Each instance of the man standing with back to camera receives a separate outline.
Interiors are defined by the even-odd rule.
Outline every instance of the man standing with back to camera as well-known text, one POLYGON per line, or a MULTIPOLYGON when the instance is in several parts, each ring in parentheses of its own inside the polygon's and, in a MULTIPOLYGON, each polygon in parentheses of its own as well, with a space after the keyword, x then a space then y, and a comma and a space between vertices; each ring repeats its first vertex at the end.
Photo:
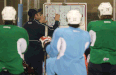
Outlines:
POLYGON ((80 11, 76 10, 70 10, 67 14, 67 20, 69 27, 67 28, 58 28, 54 31, 51 43, 50 40, 50 39, 51 38, 47 37, 44 39, 41 38, 45 49, 47 50, 45 51, 49 54, 50 58, 47 59, 46 67, 47 75, 55 75, 55 72, 58 75, 87 75, 86 67, 85 64, 85 60, 84 55, 83 57, 85 51, 89 46, 90 40, 90 36, 88 32, 80 29, 79 27, 82 20, 81 21, 82 17, 82 13, 81 15, 80 11))
MULTIPOLYGON (((44 58, 44 54, 43 49, 41 45, 41 41, 39 41, 40 37, 45 36, 45 26, 48 26, 45 24, 46 22, 45 18, 42 13, 42 9, 38 9, 38 11, 34 9, 30 9, 28 12, 29 17, 29 21, 25 23, 24 27, 27 31, 29 35, 29 45, 28 50, 25 54, 24 57, 27 64, 35 69, 37 73, 37 75, 41 75, 42 73, 42 62, 44 58)), ((55 17, 55 23, 53 27, 54 28, 48 27, 48 35, 51 36, 52 36, 52 35, 54 31, 59 25, 59 21, 60 15, 56 14, 55 17)))
POLYGON ((91 37, 91 43, 90 50, 91 48, 90 55, 90 61, 88 65, 88 75, 116 75, 116 21, 113 21, 112 18, 113 17, 112 14, 112 7, 110 3, 108 2, 104 2, 100 4, 98 8, 98 15, 100 20, 96 21, 91 21, 88 25, 88 30, 91 37))
POLYGON ((26 30, 25 29, 21 27, 17 27, 14 22, 16 21, 16 9, 15 11, 14 7, 10 6, 6 6, 2 11, 2 19, 4 23, 4 25, 0 25, 0 75, 24 75, 23 60, 23 55, 21 54, 25 53, 26 50, 28 46, 29 42, 28 34, 26 30), (8 73, 3 71, 5 70, 3 69, 5 69, 9 72, 8 73))

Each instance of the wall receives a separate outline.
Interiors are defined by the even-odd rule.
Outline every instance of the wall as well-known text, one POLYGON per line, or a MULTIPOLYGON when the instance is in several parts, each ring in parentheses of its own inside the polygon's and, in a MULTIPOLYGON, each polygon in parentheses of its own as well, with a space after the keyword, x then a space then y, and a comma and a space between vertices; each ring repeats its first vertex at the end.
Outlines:
MULTIPOLYGON (((97 20, 98 19, 97 14, 97 8, 101 2, 110 2, 112 5, 113 7, 113 0, 67 0, 67 2, 82 2, 87 3, 87 18, 88 22, 92 20, 97 20)), ((23 25, 27 20, 27 0, 23 0, 23 7, 24 5, 23 9, 24 13, 23 11, 23 25)), ((15 6, 15 8, 18 12, 18 3, 20 3, 20 0, 7 0, 7 6, 10 5, 11 7, 11 4, 14 8, 15 6)), ((4 6, 4 0, 0 0, 0 5, 1 5, 0 10, 1 12, 4 6)), ((45 0, 40 0, 40 8, 43 8, 43 4, 47 1, 45 0)), ((31 1, 30 4, 30 8, 34 8, 34 2, 33 1, 35 0, 29 0, 31 1)), ((62 2, 65 0, 51 0, 51 2, 62 2)), ((2 22, 2 18, 0 14, 0 24, 4 23, 2 22)))
MULTIPOLYGON (((78 2, 87 3, 87 23, 88 23, 93 20, 98 20, 99 19, 97 15, 97 8, 101 2, 110 2, 113 7, 113 0, 68 0, 66 1, 72 3, 70 2, 74 3, 72 2, 78 2)), ((64 0, 51 0, 51 2, 64 2, 64 0)), ((46 0, 40 0, 41 2, 40 7, 42 8, 44 2, 46 2, 46 0)))

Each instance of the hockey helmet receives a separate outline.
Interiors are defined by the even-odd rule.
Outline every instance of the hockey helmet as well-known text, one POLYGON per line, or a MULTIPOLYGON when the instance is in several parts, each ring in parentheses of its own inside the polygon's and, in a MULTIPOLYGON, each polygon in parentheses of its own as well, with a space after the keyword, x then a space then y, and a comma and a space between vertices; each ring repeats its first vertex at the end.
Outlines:
POLYGON ((112 15, 112 7, 110 3, 111 2, 103 2, 99 5, 98 9, 99 13, 99 16, 104 15, 112 15))
POLYGON ((67 18, 68 24, 80 24, 82 16, 82 14, 77 10, 70 10, 67 14, 67 18))
POLYGON ((4 9, 3 8, 1 15, 2 13, 2 20, 16 20, 15 15, 16 17, 16 10, 11 6, 5 6, 4 9))

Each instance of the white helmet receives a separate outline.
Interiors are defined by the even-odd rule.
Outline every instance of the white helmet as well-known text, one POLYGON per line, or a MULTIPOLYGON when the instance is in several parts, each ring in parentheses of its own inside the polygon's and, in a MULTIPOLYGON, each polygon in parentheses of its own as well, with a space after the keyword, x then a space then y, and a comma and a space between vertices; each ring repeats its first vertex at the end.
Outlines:
POLYGON ((98 9, 100 12, 100 16, 103 15, 112 15, 112 7, 110 3, 111 2, 103 2, 99 5, 98 9))
POLYGON ((69 24, 79 24, 81 21, 82 16, 80 12, 77 10, 70 10, 67 14, 68 25, 69 24))
POLYGON ((4 9, 3 8, 1 15, 2 13, 2 20, 15 20, 16 12, 16 10, 11 6, 5 6, 4 9))

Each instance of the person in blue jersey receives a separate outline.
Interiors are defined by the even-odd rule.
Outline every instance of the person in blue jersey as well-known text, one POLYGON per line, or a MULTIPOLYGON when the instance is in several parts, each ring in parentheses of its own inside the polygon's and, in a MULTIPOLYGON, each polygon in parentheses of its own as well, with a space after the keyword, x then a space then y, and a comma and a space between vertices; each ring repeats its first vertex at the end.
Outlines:
POLYGON ((40 38, 42 39, 42 43, 47 53, 49 54, 50 58, 47 59, 46 67, 47 75, 56 75, 54 74, 61 75, 87 75, 86 67, 85 65, 84 54, 85 50, 89 47, 90 41, 90 36, 88 32, 80 29, 79 27, 81 22, 82 16, 82 14, 77 10, 70 10, 67 14, 67 20, 69 27, 67 28, 58 28, 54 31, 53 36, 51 41, 50 43, 50 38, 48 37, 45 38, 47 39, 40 38))

